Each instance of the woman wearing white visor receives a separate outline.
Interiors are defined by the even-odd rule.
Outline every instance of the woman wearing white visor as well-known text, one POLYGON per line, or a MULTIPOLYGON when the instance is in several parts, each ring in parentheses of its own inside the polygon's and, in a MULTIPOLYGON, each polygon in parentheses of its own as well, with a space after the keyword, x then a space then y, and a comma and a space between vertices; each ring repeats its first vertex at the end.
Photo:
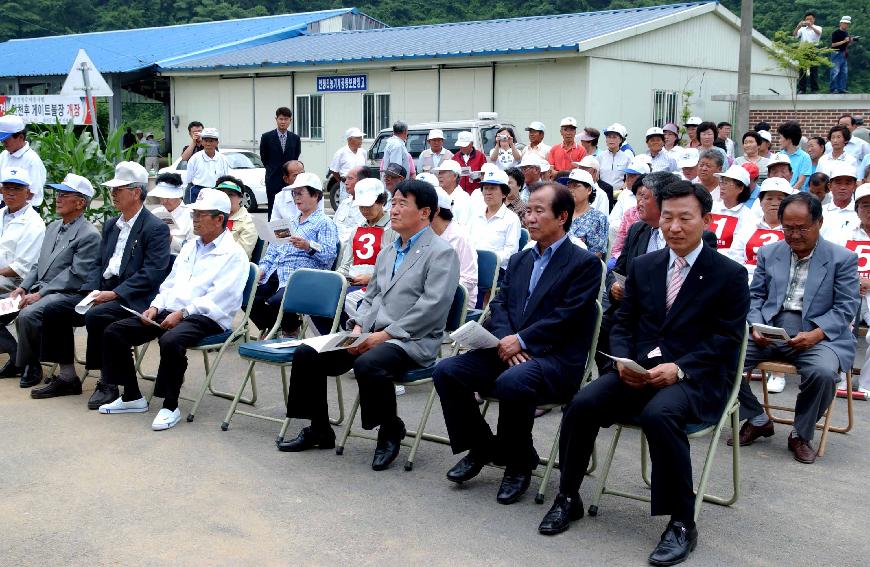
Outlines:
POLYGON ((181 175, 174 173, 164 173, 157 176, 155 188, 148 193, 148 198, 159 198, 160 205, 153 209, 152 213, 168 225, 170 233, 170 253, 175 255, 179 253, 184 242, 193 238, 193 228, 190 209, 183 202, 184 190, 181 175))

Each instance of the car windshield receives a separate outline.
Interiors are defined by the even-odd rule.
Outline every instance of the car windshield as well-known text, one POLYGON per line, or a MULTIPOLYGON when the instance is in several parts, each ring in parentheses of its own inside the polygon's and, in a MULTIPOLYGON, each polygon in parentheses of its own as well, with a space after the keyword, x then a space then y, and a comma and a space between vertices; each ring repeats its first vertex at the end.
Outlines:
POLYGON ((263 166, 259 156, 251 152, 227 152, 223 154, 226 158, 231 169, 247 169, 262 168, 263 166))

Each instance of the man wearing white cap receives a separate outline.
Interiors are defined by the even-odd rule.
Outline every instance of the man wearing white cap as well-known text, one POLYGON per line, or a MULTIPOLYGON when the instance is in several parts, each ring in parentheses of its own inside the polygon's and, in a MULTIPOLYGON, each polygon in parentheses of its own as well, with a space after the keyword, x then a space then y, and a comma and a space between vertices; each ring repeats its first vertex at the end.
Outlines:
POLYGON ((609 215, 608 219, 611 230, 615 232, 621 224, 623 216, 628 210, 637 205, 636 195, 629 189, 641 175, 646 175, 650 173, 650 166, 639 157, 641 156, 635 156, 631 161, 624 171, 624 187, 617 198, 616 203, 609 215))
POLYGON ((586 150, 581 146, 576 144, 575 139, 577 128, 577 122, 575 118, 569 116, 562 119, 560 123, 560 132, 562 136, 562 143, 552 147, 548 155, 547 162, 557 171, 570 170, 574 168, 574 163, 580 161, 586 154, 586 150))
POLYGON ((180 421, 181 415, 178 405, 180 391, 187 365, 187 349, 205 338, 231 329, 234 317, 241 307, 249 266, 244 250, 236 243, 226 227, 229 218, 230 202, 226 194, 216 189, 203 188, 191 205, 195 238, 185 243, 169 274, 160 286, 159 291, 141 317, 128 317, 110 325, 104 333, 105 355, 102 370, 103 379, 111 384, 124 387, 123 394, 115 400, 99 407, 102 414, 127 413, 145 413, 148 409, 148 403, 139 390, 131 348, 158 338, 160 358, 153 395, 164 398, 163 406, 153 421, 152 429, 156 431, 172 428, 180 421))
POLYGON ((427 142, 429 147, 423 150, 419 156, 422 172, 434 172, 444 161, 452 159, 453 153, 444 147, 444 132, 440 129, 431 129, 427 136, 427 142))
POLYGON ((524 180, 524 184, 520 192, 520 198, 527 203, 530 196, 532 186, 537 183, 543 181, 542 174, 550 170, 550 164, 545 160, 541 160, 536 154, 530 153, 526 153, 522 158, 518 167, 523 172, 524 180))
POLYGON ((838 28, 832 32, 830 48, 835 50, 831 57, 832 66, 830 72, 830 80, 829 89, 831 94, 842 94, 846 93, 846 86, 848 75, 848 48, 854 39, 847 31, 851 23, 851 16, 843 16, 839 22, 838 28))
POLYGON ((355 230, 365 219, 355 201, 355 187, 358 182, 371 177, 370 170, 364 165, 356 165, 343 175, 343 183, 346 193, 339 204, 332 218, 336 225, 340 242, 345 242, 352 236, 355 230))
POLYGON ((469 218, 472 213, 473 206, 469 194, 464 191, 459 185, 461 174, 461 168, 459 164, 451 159, 447 159, 437 166, 434 171, 438 180, 438 186, 451 198, 452 204, 452 212, 455 220, 461 224, 467 226, 469 218))
POLYGON ((651 172, 660 171, 675 172, 678 170, 676 162, 673 158, 664 148, 665 139, 663 129, 656 127, 651 127, 646 132, 646 142, 648 149, 647 153, 651 158, 651 172))
POLYGON ((204 187, 214 188, 217 178, 230 174, 230 167, 224 155, 217 150, 219 142, 219 131, 215 128, 204 128, 201 133, 200 138, 203 146, 203 150, 194 154, 188 162, 184 180, 188 183, 188 204, 196 201, 199 190, 204 187))
POLYGON ((178 254, 185 241, 193 238, 193 229, 189 206, 183 204, 184 189, 180 175, 173 173, 164 173, 157 176, 155 188, 147 196, 159 199, 161 204, 153 209, 152 213, 168 225, 170 233, 170 254, 178 254))
POLYGON ((431 223, 432 230, 451 245, 455 251, 459 260, 459 282, 466 290, 468 294, 467 304, 469 309, 475 308, 478 297, 478 273, 477 254, 475 248, 471 245, 468 234, 465 228, 454 220, 452 212, 452 200, 449 195, 440 188, 436 186, 436 192, 438 196, 438 211, 431 223))
POLYGON ((854 168, 844 163, 836 162, 829 169, 830 180, 829 184, 832 198, 831 202, 823 206, 823 213, 824 223, 821 233, 822 237, 831 240, 838 233, 848 225, 854 225, 858 220, 855 210, 855 204, 854 195, 857 184, 857 179, 854 168))
MULTIPOLYGON (((9 294, 10 298, 19 300, 20 311, 0 319, 0 352, 10 353, 10 360, 0 372, 0 376, 12 377, 24 369, 23 386, 29 386, 40 381, 42 372, 36 373, 35 368, 39 366, 39 347, 44 307, 79 290, 92 264, 97 261, 100 239, 99 232, 82 216, 95 191, 88 180, 75 174, 68 174, 63 183, 52 185, 55 189, 56 212, 61 218, 52 222, 44 232, 46 238, 41 238, 38 260, 25 275, 20 285, 9 294), (19 342, 14 339, 5 326, 15 318, 19 342), (24 370, 31 365, 34 370, 24 370)), ((33 223, 32 228, 41 235, 40 224, 33 223)))
POLYGON ((686 120, 685 127, 688 139, 687 148, 696 148, 700 147, 700 142, 697 137, 697 128, 703 121, 699 116, 691 116, 686 120))
POLYGON ((602 152, 598 157, 600 165, 600 175, 603 180, 612 186, 614 191, 622 189, 624 185, 624 172, 630 161, 633 155, 620 149, 627 136, 627 130, 622 124, 614 123, 604 130, 606 146, 606 151, 602 152))
POLYGON ((487 161, 485 154, 474 147, 474 137, 471 131, 460 131, 457 137, 456 144, 458 150, 451 159, 460 164, 460 185, 463 190, 470 195, 474 190, 480 187, 480 180, 482 168, 487 161))
MULTIPOLYGON (((86 370, 96 370, 102 367, 104 348, 103 333, 107 326, 129 315, 124 306, 139 311, 146 309, 166 275, 170 257, 169 250, 170 236, 168 226, 144 207, 148 182, 148 172, 137 162, 121 162, 116 166, 114 178, 102 184, 111 189, 112 204, 121 214, 104 222, 100 251, 100 261, 93 262, 84 284, 80 288, 78 297, 73 296, 47 306, 44 311, 42 341, 40 349, 41 361, 57 363, 60 368, 60 378, 72 381, 76 375, 73 329, 85 325, 87 331, 86 370)), ((101 379, 88 402, 88 408, 93 410, 119 397, 117 387, 101 379)))
POLYGON ((521 153, 521 160, 528 154, 532 154, 536 156, 542 161, 546 161, 552 146, 543 142, 545 134, 545 125, 539 121, 533 121, 524 129, 528 132, 529 144, 524 147, 521 153))
POLYGON ((676 162, 679 169, 679 175, 685 180, 693 182, 697 182, 698 172, 698 164, 700 156, 699 151, 695 148, 686 148, 676 162))
POLYGON ((45 226, 39 214, 30 205, 33 196, 30 190, 31 179, 26 169, 13 166, 0 170, 0 177, 4 206, 0 211, 0 293, 10 292, 18 287, 23 279, 37 262, 45 231, 45 226))
POLYGON ((41 206, 43 201, 44 186, 46 178, 46 169, 40 157, 30 146, 26 139, 26 127, 24 122, 20 117, 13 115, 5 115, 0 118, 0 138, 5 148, 0 155, 0 171, 8 167, 27 170, 29 176, 31 197, 30 204, 35 207, 41 206))
POLYGON ((362 147, 364 134, 360 128, 352 127, 345 132, 346 145, 344 145, 336 151, 329 166, 330 174, 335 180, 341 183, 340 196, 339 200, 343 200, 347 194, 344 179, 346 175, 352 168, 365 165, 367 156, 366 152, 362 147))

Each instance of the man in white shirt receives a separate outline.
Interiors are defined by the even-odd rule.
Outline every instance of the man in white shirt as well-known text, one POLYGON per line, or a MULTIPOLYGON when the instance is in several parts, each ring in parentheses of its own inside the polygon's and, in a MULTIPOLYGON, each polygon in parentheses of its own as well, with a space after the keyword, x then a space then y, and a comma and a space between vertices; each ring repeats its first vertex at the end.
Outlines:
POLYGON ((838 233, 847 225, 858 223, 858 218, 855 211, 854 195, 857 183, 857 179, 855 175, 855 169, 847 164, 835 161, 830 168, 830 187, 832 199, 830 203, 823 205, 823 224, 821 232, 822 237, 828 240, 835 240, 838 233))
POLYGON ((186 350, 209 336, 219 334, 232 328, 233 318, 240 309, 249 271, 249 264, 245 253, 226 228, 230 209, 230 200, 224 192, 204 187, 198 194, 197 202, 191 204, 195 238, 185 244, 169 275, 160 286, 158 293, 141 316, 123 319, 109 326, 104 333, 105 355, 102 370, 103 381, 124 387, 123 394, 113 402, 100 406, 99 413, 145 413, 148 409, 148 403, 139 390, 131 347, 157 339, 160 347, 160 360, 153 395, 164 398, 163 406, 152 423, 152 429, 158 431, 174 427, 182 417, 177 405, 187 365, 186 350))
POLYGON ((427 141, 430 147, 423 150, 420 155, 420 164, 422 172, 433 172, 444 162, 451 159, 454 153, 444 147, 444 134, 442 130, 438 129, 433 129, 428 132, 427 141))
POLYGON ((546 159, 542 160, 534 153, 524 154, 518 167, 523 172, 524 180, 524 185, 520 191, 520 198, 527 203, 531 192, 529 187, 543 180, 542 173, 549 171, 550 166, 546 159))
POLYGON ((646 132, 646 142, 648 149, 647 153, 651 159, 651 171, 657 171, 676 172, 678 168, 676 162, 664 148, 665 139, 663 129, 656 127, 651 127, 646 132))
MULTIPOLYGON (((820 39, 822 32, 822 27, 815 24, 815 14, 809 10, 805 15, 803 20, 797 25, 793 33, 794 37, 798 38, 799 42, 817 45, 820 39)), ((809 75, 809 92, 814 93, 819 90, 818 83, 818 66, 814 66, 810 68, 808 74, 806 69, 801 69, 797 89, 798 94, 807 94, 807 78, 809 75)))
POLYGON ((230 169, 227 160, 217 149, 219 141, 219 131, 214 128, 204 128, 201 133, 200 138, 204 149, 194 154, 188 162, 186 171, 185 180, 189 184, 187 204, 196 201, 199 190, 204 187, 214 188, 218 177, 230 174, 230 169))
POLYGON ((602 152, 598 158, 600 165, 600 175, 603 180, 611 185, 614 191, 622 189, 624 185, 625 170, 628 166, 632 158, 631 154, 620 149, 627 136, 627 131, 625 127, 618 123, 614 123, 604 130, 606 145, 606 151, 602 152))
POLYGON ((27 170, 16 167, 0 169, 0 179, 5 206, 0 211, 0 293, 6 293, 18 288, 23 278, 28 275, 38 259, 46 227, 40 216, 30 205, 32 194, 29 188, 31 181, 27 170))
POLYGON ((46 169, 39 155, 32 149, 26 139, 26 126, 20 117, 13 115, 5 115, 0 118, 0 137, 5 149, 0 155, 0 170, 10 167, 27 170, 30 181, 30 191, 32 195, 29 203, 34 207, 40 207, 43 202, 44 186, 46 179, 46 169))
POLYGON ((469 194, 464 191, 459 185, 461 171, 461 167, 458 162, 447 159, 434 169, 436 175, 441 189, 451 198, 452 204, 451 210, 455 221, 466 226, 473 212, 474 205, 469 194))
POLYGON ((539 121, 533 121, 524 129, 528 132, 529 144, 524 147, 521 153, 521 159, 527 155, 531 154, 537 157, 542 161, 546 162, 550 151, 552 147, 543 142, 545 134, 545 125, 539 121))
POLYGON ((343 200, 347 195, 346 185, 343 180, 345 176, 352 168, 365 165, 366 161, 366 152, 362 147, 364 133, 359 128, 353 127, 344 132, 347 143, 336 151, 329 166, 330 174, 335 180, 341 183, 341 188, 339 194, 339 200, 343 200))
MULTIPOLYGON (((343 176, 347 195, 341 201, 333 216, 333 220, 338 230, 339 241, 344 243, 348 241, 360 225, 365 222, 365 218, 360 211, 355 201, 355 186, 360 180, 369 178, 370 174, 368 168, 363 165, 359 165, 352 168, 343 176)), ((294 218, 298 218, 298 214, 294 218)))
MULTIPOLYGON (((870 155, 870 144, 859 137, 851 136, 845 145, 844 150, 855 158, 858 164, 861 164, 865 157, 870 155)), ((857 129, 858 125, 852 115, 847 113, 842 115, 838 120, 838 125, 846 126, 852 134, 857 129)), ((828 154, 832 152, 831 142, 827 142, 825 150, 828 154)))

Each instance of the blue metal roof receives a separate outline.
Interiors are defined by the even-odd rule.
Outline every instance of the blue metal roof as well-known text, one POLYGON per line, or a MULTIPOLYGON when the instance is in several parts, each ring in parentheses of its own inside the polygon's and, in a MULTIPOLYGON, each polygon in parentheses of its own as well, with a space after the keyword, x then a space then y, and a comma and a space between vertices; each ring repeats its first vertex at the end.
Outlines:
POLYGON ((357 11, 354 7, 340 9, 180 25, 11 40, 0 44, 0 76, 12 77, 20 76, 66 75, 79 49, 84 48, 101 73, 122 73, 209 54, 224 53, 239 48, 287 39, 304 33, 309 23, 357 11))
POLYGON ((696 2, 660 6, 582 13, 391 28, 304 35, 281 41, 161 66, 164 71, 221 69, 253 67, 317 65, 371 61, 468 56, 484 56, 500 54, 577 50, 580 42, 676 14, 712 2, 696 2))

